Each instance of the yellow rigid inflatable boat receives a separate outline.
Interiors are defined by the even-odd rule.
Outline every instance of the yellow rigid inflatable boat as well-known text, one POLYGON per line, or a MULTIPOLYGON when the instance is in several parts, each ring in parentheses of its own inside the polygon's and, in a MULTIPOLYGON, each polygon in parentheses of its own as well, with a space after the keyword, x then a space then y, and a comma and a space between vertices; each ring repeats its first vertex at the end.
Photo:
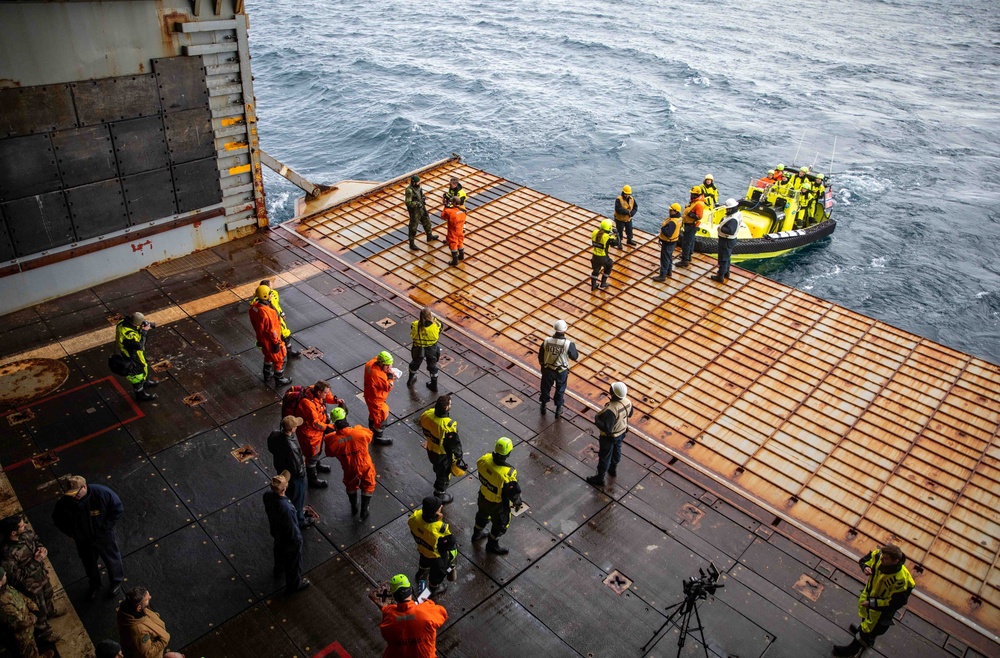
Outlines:
MULTIPOLYGON (((739 201, 739 208, 745 224, 739 231, 732 258, 736 262, 777 257, 813 243, 832 234, 837 222, 831 218, 833 203, 833 189, 830 177, 817 172, 800 173, 781 178, 767 176, 751 182, 744 198, 739 201)), ((718 250, 718 226, 725 214, 725 207, 710 207, 706 216, 711 220, 702 222, 695 239, 695 252, 715 255, 718 250)))

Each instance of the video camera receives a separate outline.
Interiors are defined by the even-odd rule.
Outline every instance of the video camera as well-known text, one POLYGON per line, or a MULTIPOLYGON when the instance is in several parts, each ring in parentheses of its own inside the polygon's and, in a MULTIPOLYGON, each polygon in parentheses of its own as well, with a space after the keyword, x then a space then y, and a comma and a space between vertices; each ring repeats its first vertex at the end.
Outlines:
POLYGON ((707 574, 703 569, 699 568, 699 577, 694 577, 683 580, 683 592, 688 599, 706 599, 708 595, 715 595, 717 589, 725 586, 717 582, 721 574, 714 564, 714 562, 710 562, 707 574))

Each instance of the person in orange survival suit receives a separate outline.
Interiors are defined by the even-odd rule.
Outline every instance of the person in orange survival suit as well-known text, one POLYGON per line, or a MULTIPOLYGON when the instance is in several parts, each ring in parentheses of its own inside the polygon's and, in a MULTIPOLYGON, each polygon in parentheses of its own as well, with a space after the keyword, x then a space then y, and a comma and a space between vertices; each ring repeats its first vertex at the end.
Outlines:
POLYGON ((283 371, 287 353, 285 344, 281 337, 281 328, 280 319, 276 311, 270 302, 270 290, 268 286, 260 285, 256 291, 256 301, 250 304, 249 313, 250 321, 256 335, 257 343, 262 351, 264 359, 263 376, 265 383, 273 376, 276 385, 284 386, 291 383, 291 379, 283 377, 283 371))
POLYGON ((326 488, 329 483, 318 478, 318 473, 329 473, 332 469, 321 462, 323 456, 321 451, 325 435, 335 431, 335 427, 328 423, 326 404, 338 404, 340 409, 344 405, 343 401, 331 394, 329 382, 320 380, 309 388, 299 401, 296 412, 303 420, 303 424, 297 428, 296 433, 303 455, 306 459, 306 471, 309 488, 326 488))
POLYGON ((340 461, 344 475, 343 480, 351 506, 352 516, 359 513, 358 493, 360 489, 361 495, 359 520, 364 521, 369 515, 369 507, 376 483, 376 471, 369 452, 369 445, 374 437, 372 431, 359 425, 351 427, 346 419, 347 411, 341 407, 335 407, 330 414, 330 419, 334 422, 335 432, 324 436, 325 455, 335 457, 340 461))
POLYGON ((447 243, 451 251, 451 257, 450 266, 456 266, 460 260, 464 260, 464 227, 467 217, 465 210, 460 204, 461 199, 454 197, 448 199, 446 206, 442 213, 442 218, 447 222, 447 243))
POLYGON ((388 645, 382 658, 433 658, 437 657, 436 640, 437 630, 448 620, 448 613, 444 607, 429 599, 418 604, 413 601, 413 592, 407 575, 399 574, 391 578, 389 586, 394 602, 382 607, 382 620, 380 624, 380 631, 388 645))
POLYGON ((386 402, 387 397, 395 382, 396 377, 392 369, 393 359, 392 355, 387 351, 383 351, 365 364, 364 373, 364 397, 369 413, 369 427, 372 431, 374 436, 373 442, 377 445, 387 446, 392 444, 392 439, 383 438, 383 426, 389 415, 389 408, 386 402))

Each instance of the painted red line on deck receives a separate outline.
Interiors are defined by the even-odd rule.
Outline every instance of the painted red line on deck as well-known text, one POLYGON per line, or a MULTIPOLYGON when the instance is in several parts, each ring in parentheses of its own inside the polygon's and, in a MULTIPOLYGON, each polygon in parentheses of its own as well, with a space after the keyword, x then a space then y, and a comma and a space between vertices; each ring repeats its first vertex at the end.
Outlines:
POLYGON ((339 642, 335 641, 312 656, 315 658, 324 658, 331 655, 335 655, 341 658, 351 658, 350 654, 341 646, 339 642))
MULTIPOLYGON (((131 398, 114 376, 108 376, 101 379, 90 382, 20 407, 21 410, 42 404, 90 386, 94 386, 104 382, 108 382, 121 393, 122 397, 129 405, 135 414, 134 416, 75 440, 47 451, 57 453, 74 446, 90 440, 107 432, 144 417, 146 415, 131 398)), ((33 456, 5 466, 4 471, 10 471, 19 468, 31 462, 33 456)))

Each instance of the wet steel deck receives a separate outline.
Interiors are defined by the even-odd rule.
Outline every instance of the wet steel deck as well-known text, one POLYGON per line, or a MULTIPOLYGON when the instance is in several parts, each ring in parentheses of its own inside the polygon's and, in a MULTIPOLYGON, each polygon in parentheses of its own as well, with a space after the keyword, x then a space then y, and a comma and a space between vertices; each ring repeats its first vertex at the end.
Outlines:
MULTIPOLYGON (((635 656, 664 620, 663 609, 681 596, 681 580, 713 560, 724 573, 725 590, 701 607, 709 646, 715 656, 827 657, 832 642, 846 640, 860 584, 854 560, 792 524, 794 507, 777 516, 708 474, 727 462, 745 464, 744 476, 770 459, 741 443, 742 459, 705 442, 713 425, 740 434, 732 403, 724 415, 686 403, 712 381, 727 401, 744 389, 781 391, 805 385, 807 375, 783 360, 801 354, 822 358, 823 350, 800 348, 819 327, 866 326, 869 334, 896 335, 892 329, 738 271, 729 289, 756 303, 764 319, 751 325, 749 305, 735 314, 727 294, 704 281, 707 261, 658 292, 646 282, 625 286, 651 269, 651 247, 628 258, 616 274, 619 294, 605 296, 602 311, 582 286, 581 224, 593 222, 592 214, 452 162, 422 175, 437 190, 455 170, 472 190, 467 262, 448 272, 444 253, 410 255, 401 226, 400 183, 323 212, 357 227, 355 244, 324 243, 336 258, 284 229, 244 239, 4 317, 0 365, 45 358, 33 399, 1 413, 4 511, 21 506, 47 546, 56 573, 92 640, 114 637, 114 600, 84 601, 87 582, 71 545, 50 522, 59 476, 76 472, 118 490, 127 510, 120 529, 128 585, 147 586, 174 639, 187 655, 209 657, 373 656, 381 653, 377 608, 366 600, 375 583, 415 569, 417 556, 406 526, 407 512, 431 491, 432 474, 414 422, 434 397, 422 384, 390 394, 392 447, 372 449, 380 480, 368 523, 351 522, 336 463, 330 489, 307 494, 323 521, 306 532, 305 565, 314 588, 288 598, 271 574, 270 545, 260 497, 272 468, 264 440, 279 419, 279 393, 259 383, 260 357, 246 318, 247 300, 262 277, 276 282, 298 347, 316 347, 323 355, 290 362, 288 371, 298 385, 326 378, 336 394, 353 401, 360 393, 362 363, 384 348, 406 361, 409 325, 419 304, 434 300, 451 325, 443 334, 441 390, 455 393, 453 411, 468 455, 485 454, 500 434, 516 439, 514 458, 530 510, 514 519, 505 541, 512 553, 500 559, 469 543, 478 483, 469 476, 454 482, 446 516, 460 539, 460 577, 441 601, 451 613, 438 644, 444 656, 635 656), (582 400, 597 400, 599 386, 586 383, 614 363, 637 391, 649 380, 640 430, 699 467, 643 440, 631 440, 617 478, 602 492, 584 483, 596 461, 594 430, 582 400), (537 380, 529 369, 537 342, 556 315, 566 315, 584 357, 574 370, 570 385, 578 397, 562 421, 537 414, 537 380), (147 353, 162 369, 157 403, 136 406, 106 367, 116 315, 141 309, 156 322, 147 353), (732 359, 754 329, 800 321, 799 343, 767 335, 768 359, 789 371, 778 383, 756 353, 732 359), (689 341, 717 346, 720 356, 687 357, 666 368, 665 351, 642 356, 644 322, 655 313, 658 345, 689 341), (602 583, 615 569, 634 583, 620 595, 602 583), (542 214, 554 219, 535 230, 525 223, 542 214), (247 445, 260 455, 242 463, 236 458, 247 445), (518 213, 514 201, 527 199, 535 209, 518 213), (198 392, 206 401, 190 407, 183 400, 198 392), (559 248, 566 251, 560 263, 544 264, 559 248), (686 448, 687 433, 706 436, 686 448), (715 308, 714 325, 698 319, 715 308), (605 346, 608 332, 627 334, 605 346), (539 246, 525 256, 523 239, 539 246), (614 360, 597 349, 619 349, 614 360)), ((998 645, 916 598, 900 622, 879 644, 879 656, 978 657, 998 655, 998 645)), ((858 373, 838 376, 886 407, 870 373, 854 363, 857 349, 834 340, 858 373)), ((761 446, 775 449, 805 430, 772 430, 749 419, 761 446)), ((62 657, 82 656, 68 618, 60 631, 72 638, 58 646, 62 657)), ((645 655, 675 655, 676 629, 645 655)), ((950 396, 943 394, 927 430, 948 436, 939 414, 950 396)), ((891 431, 887 420, 854 424, 858 432, 891 431)), ((351 402, 351 420, 364 423, 363 402, 351 402)), ((860 553, 872 546, 861 538, 840 544, 860 553)), ((926 568, 917 580, 923 591, 935 585, 926 568)), ((912 352, 949 351, 921 341, 912 352)), ((702 655, 698 642, 689 640, 684 656, 702 655)), ((971 360, 963 374, 993 367, 971 360)), ((817 373, 817 392, 832 380, 817 373)), ((772 409, 775 418, 806 416, 772 409)), ((984 451, 969 463, 992 463, 984 451)), ((914 442, 909 454, 929 460, 914 442)), ((11 383, 0 374, 0 398, 11 383)), ((752 413, 766 420, 767 403, 752 413)))
POLYGON ((625 380, 641 415, 637 428, 652 441, 712 471, 784 519, 798 522, 854 554, 874 542, 897 541, 917 565, 920 589, 960 615, 994 632, 1000 627, 1000 512, 1000 368, 738 268, 725 286, 708 279, 715 261, 702 257, 665 284, 650 281, 658 265, 656 236, 638 233, 639 246, 618 254, 611 291, 592 293, 589 287, 589 235, 599 219, 596 214, 455 161, 421 172, 422 184, 434 210, 451 175, 459 177, 470 195, 465 260, 458 268, 447 267, 447 247, 412 255, 399 231, 406 218, 402 180, 301 220, 297 229, 302 235, 419 304, 431 304, 439 314, 515 360, 534 368, 537 347, 557 318, 565 318, 583 357, 572 369, 571 388, 583 400, 598 405, 609 381, 625 380))

